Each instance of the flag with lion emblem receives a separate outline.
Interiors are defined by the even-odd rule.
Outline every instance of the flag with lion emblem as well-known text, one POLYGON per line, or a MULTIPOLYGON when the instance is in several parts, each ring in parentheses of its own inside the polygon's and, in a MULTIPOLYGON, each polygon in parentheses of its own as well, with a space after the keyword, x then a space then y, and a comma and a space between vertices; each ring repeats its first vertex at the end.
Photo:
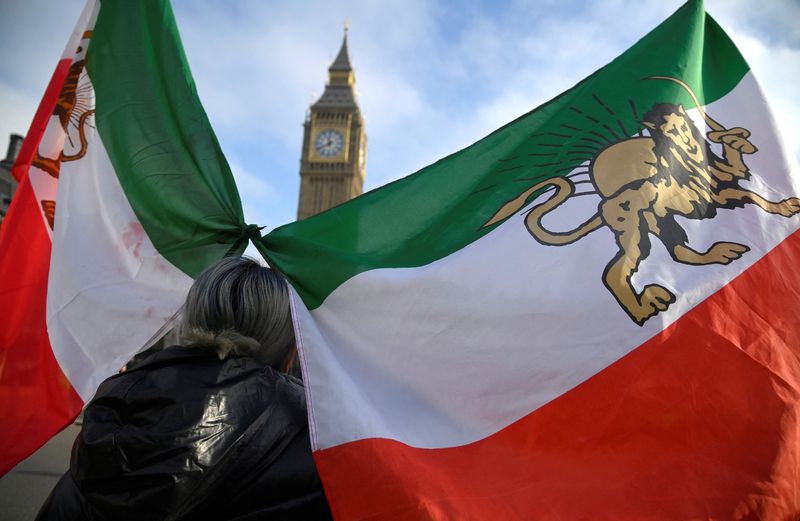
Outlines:
POLYGON ((683 519, 797 519, 800 514, 800 270, 800 199, 800 170, 782 146, 760 88, 739 52, 698 1, 691 1, 617 59, 571 89, 466 148, 406 178, 315 217, 274 230, 260 244, 261 251, 293 282, 298 342, 306 378, 314 453, 333 512, 340 519, 668 520, 683 519))
POLYGON ((199 101, 168 1, 88 0, 29 131, 14 170, 21 182, 0 232, 0 298, 5 306, 0 332, 0 477, 71 422, 93 395, 100 382, 117 371, 152 338, 182 304, 194 276, 227 253, 241 253, 253 228, 244 225, 240 200, 230 170, 199 101))

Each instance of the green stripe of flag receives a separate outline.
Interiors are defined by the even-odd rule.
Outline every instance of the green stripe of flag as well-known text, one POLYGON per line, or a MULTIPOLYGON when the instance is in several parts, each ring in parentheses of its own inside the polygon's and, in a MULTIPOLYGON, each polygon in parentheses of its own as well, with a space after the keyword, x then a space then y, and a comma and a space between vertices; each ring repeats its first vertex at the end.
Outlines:
POLYGON ((238 254, 245 249, 246 242, 239 240, 244 224, 241 204, 234 180, 201 104, 183 50, 171 7, 167 0, 130 1, 103 0, 88 51, 87 68, 96 93, 96 126, 129 202, 153 244, 166 259, 193 278, 207 265, 225 255, 235 245, 238 254))
POLYGON ((571 89, 470 146, 427 167, 414 174, 312 218, 277 228, 257 244, 261 252, 290 278, 309 309, 319 306, 335 288, 358 273, 379 268, 420 266, 436 261, 475 241, 491 230, 481 226, 505 203, 539 180, 568 173, 609 143, 638 133, 641 116, 657 102, 672 102, 694 107, 689 95, 673 82, 643 79, 653 75, 679 77, 692 87, 703 105, 720 98, 735 87, 749 68, 724 31, 706 14, 701 1, 690 1, 625 53, 571 89))

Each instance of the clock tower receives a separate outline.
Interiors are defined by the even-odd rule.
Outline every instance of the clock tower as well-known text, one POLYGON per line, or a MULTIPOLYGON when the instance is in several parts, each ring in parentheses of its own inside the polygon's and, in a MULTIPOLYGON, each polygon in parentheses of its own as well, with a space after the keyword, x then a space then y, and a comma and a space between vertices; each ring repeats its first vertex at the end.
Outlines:
POLYGON ((328 70, 329 76, 323 95, 310 106, 304 125, 304 133, 300 165, 300 175, 301 181, 298 212, 298 219, 303 219, 342 203, 362 193, 365 173, 367 138, 364 128, 364 121, 357 103, 354 88, 355 78, 348 54, 347 39, 347 27, 341 48, 328 70))

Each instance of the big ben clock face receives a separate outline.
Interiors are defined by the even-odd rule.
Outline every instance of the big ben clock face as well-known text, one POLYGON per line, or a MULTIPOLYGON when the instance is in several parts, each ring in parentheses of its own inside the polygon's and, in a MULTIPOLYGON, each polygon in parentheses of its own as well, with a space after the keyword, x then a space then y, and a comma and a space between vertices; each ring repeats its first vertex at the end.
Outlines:
POLYGON ((344 137, 339 131, 332 129, 326 129, 317 134, 314 144, 317 153, 324 157, 330 158, 338 155, 343 150, 344 144, 344 137))

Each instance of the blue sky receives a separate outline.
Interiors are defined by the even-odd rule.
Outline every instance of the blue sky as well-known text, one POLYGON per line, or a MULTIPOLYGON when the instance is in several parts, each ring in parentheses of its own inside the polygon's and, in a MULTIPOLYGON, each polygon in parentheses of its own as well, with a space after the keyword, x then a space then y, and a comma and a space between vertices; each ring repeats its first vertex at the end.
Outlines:
MULTIPOLYGON (((350 52, 356 74, 356 84, 369 138, 366 189, 371 189, 415 171, 467 145, 563 91, 617 56, 683 4, 673 0, 644 0, 568 1, 538 0, 451 2, 422 0, 269 2, 258 0, 173 0, 173 6, 199 94, 237 179, 247 221, 272 228, 293 220, 296 216, 303 117, 310 102, 322 93, 329 66, 341 43, 344 18, 350 22, 350 52)), ((83 3, 78 0, 11 0, 0 3, 0 41, 4 64, 0 71, 0 143, 11 131, 24 134, 83 3)), ((706 7, 739 46, 765 90, 791 149, 800 157, 800 103, 797 93, 800 77, 800 4, 795 0, 772 0, 758 4, 741 0, 706 0, 706 7)))

